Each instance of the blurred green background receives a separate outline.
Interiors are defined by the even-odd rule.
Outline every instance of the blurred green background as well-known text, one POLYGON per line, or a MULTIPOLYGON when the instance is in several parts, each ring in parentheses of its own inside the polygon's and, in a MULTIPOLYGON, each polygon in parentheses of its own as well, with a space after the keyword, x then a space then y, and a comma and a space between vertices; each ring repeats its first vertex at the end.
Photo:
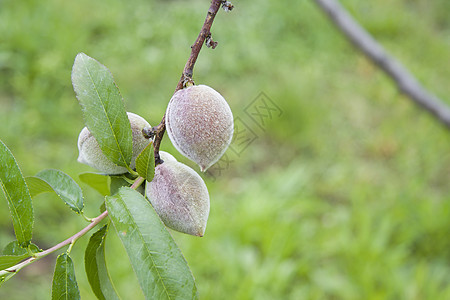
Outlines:
MULTIPOLYGON (((206 84, 221 92, 228 101, 244 132, 244 139, 235 142, 223 162, 203 176, 210 192, 211 210, 205 238, 198 238, 172 232, 194 273, 201 299, 450 299, 450 138, 448 130, 402 95, 387 77, 347 42, 311 1, 236 1, 233 13, 220 12, 213 26, 213 39, 220 43, 215 50, 203 48, 194 72, 196 83, 206 84), (261 99, 281 110, 269 111, 257 105, 261 99), (250 117, 254 108, 267 115, 262 119, 250 117)), ((153 125, 158 124, 177 83, 193 43, 204 20, 210 1, 126 1, 0 0, 0 137, 16 156, 24 175, 32 175, 45 168, 59 168, 78 180, 77 173, 94 170, 77 162, 77 136, 83 125, 82 115, 71 86, 70 73, 76 53, 83 52, 105 64, 114 75, 129 110, 146 118, 153 125)), ((450 103, 450 0, 346 0, 342 3, 380 43, 410 69, 427 88, 450 103)), ((86 224, 53 195, 45 194, 35 198, 35 242, 42 248, 48 248, 81 229, 86 224)), ((0 289, 0 299, 49 299, 56 253, 23 270, 0 289)), ((107 259, 113 280, 124 299, 144 299, 124 251, 115 234, 109 234, 107 248, 107 259)), ((72 251, 82 299, 94 299, 84 272, 84 249, 88 240, 87 236, 77 242, 72 251)), ((14 237, 6 201, 2 194, 0 198, 0 249, 14 237)), ((95 217, 103 198, 83 183, 85 190, 86 214, 95 217)), ((196 166, 176 152, 166 136, 161 147, 198 171, 196 166)))

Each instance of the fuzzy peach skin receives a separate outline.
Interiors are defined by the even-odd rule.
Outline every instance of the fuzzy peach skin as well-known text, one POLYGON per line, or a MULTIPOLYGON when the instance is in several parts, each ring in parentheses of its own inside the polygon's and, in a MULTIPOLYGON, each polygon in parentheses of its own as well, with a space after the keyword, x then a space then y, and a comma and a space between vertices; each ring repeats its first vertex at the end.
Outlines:
POLYGON ((174 146, 181 154, 190 159, 199 165, 202 172, 206 170, 220 159, 227 149, 231 142, 233 134, 233 116, 230 107, 224 98, 216 90, 204 85, 198 85, 185 88, 176 92, 171 99, 167 108, 165 122, 168 135, 174 146))
POLYGON ((203 236, 205 232, 210 209, 210 201, 207 188, 201 177, 191 168, 179 162, 167 159, 165 162, 157 166, 155 170, 155 175, 152 181, 146 183, 146 195, 157 213, 166 226, 180 232, 196 236, 203 236))
MULTIPOLYGON (((128 172, 128 171, 125 167, 117 166, 104 155, 101 150, 98 143, 87 127, 84 127, 81 132, 78 139, 78 145, 79 153, 78 162, 88 165, 105 174, 120 174, 128 172)), ((151 126, 145 119, 134 113, 126 112, 130 121, 133 141, 133 152, 130 166, 131 170, 135 168, 135 159, 139 154, 148 144, 150 140, 145 138, 142 133, 142 128, 151 126)))

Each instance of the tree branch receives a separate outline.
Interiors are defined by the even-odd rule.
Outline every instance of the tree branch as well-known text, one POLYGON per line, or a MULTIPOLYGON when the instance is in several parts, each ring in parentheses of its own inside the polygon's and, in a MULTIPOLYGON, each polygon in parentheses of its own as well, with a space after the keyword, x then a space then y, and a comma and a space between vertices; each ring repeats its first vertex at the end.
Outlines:
POLYGON ((338 1, 334 0, 315 0, 316 4, 328 15, 331 20, 349 40, 371 60, 394 80, 400 91, 406 95, 418 105, 428 111, 440 120, 444 124, 450 128, 450 108, 440 99, 426 90, 408 70, 399 62, 394 57, 390 56, 376 40, 363 28, 359 25, 338 1))
MULTIPOLYGON (((212 44, 214 49, 217 44, 211 40, 211 35, 210 30, 215 17, 221 5, 227 1, 221 0, 212 0, 211 5, 208 11, 206 19, 198 36, 195 42, 191 47, 191 54, 185 66, 181 77, 176 87, 175 92, 183 88, 188 83, 192 83, 193 69, 201 49, 207 38, 210 46, 212 44)), ((0 278, 6 276, 16 273, 24 267, 34 262, 63 247, 75 242, 79 238, 84 235, 93 228, 108 215, 108 211, 105 211, 97 217, 92 219, 90 224, 77 233, 56 245, 44 251, 34 254, 35 255, 11 267, 4 270, 0 270, 0 278)), ((159 125, 151 129, 151 131, 142 131, 147 138, 155 137, 154 143, 155 155, 155 161, 157 164, 161 162, 159 155, 159 147, 165 131, 165 115, 164 115, 159 125)), ((136 189, 145 179, 139 176, 135 181, 131 188, 136 189)), ((232 3, 226 3, 228 10, 232 10, 232 3)))
MULTIPOLYGON (((209 39, 211 38, 211 34, 210 30, 215 17, 221 5, 225 1, 221 0, 212 0, 209 8, 207 14, 205 21, 195 42, 191 47, 191 53, 185 66, 180 79, 176 87, 175 92, 176 92, 186 86, 187 83, 193 83, 192 76, 193 78, 193 69, 198 57, 200 51, 207 38, 209 39)), ((148 132, 143 132, 145 136, 150 137, 154 136, 154 148, 155 166, 161 163, 159 152, 160 144, 165 132, 165 115, 164 115, 159 125, 153 128, 152 129, 152 133, 148 132)))
POLYGON ((0 271, 0 277, 11 274, 12 273, 16 273, 26 266, 38 260, 59 249, 74 242, 93 228, 99 223, 109 214, 105 211, 97 217, 93 219, 90 224, 77 233, 56 245, 48 249, 41 252, 36 253, 34 256, 27 259, 21 262, 16 265, 6 269, 0 271))
MULTIPOLYGON (((19 271, 23 268, 55 251, 61 249, 61 248, 70 244, 74 244, 79 238, 83 236, 97 225, 104 219, 108 216, 108 211, 105 211, 98 216, 90 220, 90 224, 77 233, 63 241, 52 247, 48 249, 41 252, 36 253, 31 257, 9 268, 0 271, 0 278, 6 276, 17 273, 19 271)), ((144 181, 145 179, 139 176, 130 187, 131 188, 136 190, 144 181)))

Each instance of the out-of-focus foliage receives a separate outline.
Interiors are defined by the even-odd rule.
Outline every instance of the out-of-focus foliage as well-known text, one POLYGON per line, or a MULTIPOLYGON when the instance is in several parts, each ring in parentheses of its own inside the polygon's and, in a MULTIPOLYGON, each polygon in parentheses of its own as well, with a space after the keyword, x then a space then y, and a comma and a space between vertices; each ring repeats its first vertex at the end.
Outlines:
MULTIPOLYGON (((230 163, 224 161, 205 178, 211 197, 211 211, 205 237, 199 238, 173 233, 195 276, 201 299, 450 299, 450 151, 450 133, 427 113, 415 106, 398 92, 387 77, 348 44, 319 11, 312 1, 262 1, 234 1, 236 9, 226 15, 222 10, 213 25, 213 39, 220 43, 215 50, 203 48, 194 72, 196 83, 207 84, 220 92, 228 101, 241 128, 247 129, 247 143, 234 142, 227 153, 230 163), (261 99, 276 105, 273 111, 264 109, 261 99), (273 102, 257 96, 262 92, 273 102)), ((15 155, 26 177, 46 168, 59 168, 76 179, 78 173, 93 170, 76 162, 78 133, 85 124, 71 85, 70 72, 76 53, 83 52, 99 60, 111 70, 125 100, 128 111, 137 113, 156 126, 162 116, 205 16, 209 1, 120 1, 2 0, 0 6, 0 137, 15 155)), ((450 103, 450 2, 446 0, 394 0, 369 1, 347 0, 342 3, 387 49, 410 69, 426 87, 450 103)), ((52 194, 42 194, 34 202, 36 216, 33 242, 44 248, 54 245, 82 228, 85 223, 74 215, 52 194)), ((0 299, 49 299, 55 257, 44 259, 23 270, 0 289, 0 299)), ((123 248, 115 235, 110 233, 106 247, 106 257, 114 284, 124 298, 143 299, 123 248)), ((82 299, 95 299, 84 273, 83 254, 89 238, 78 240, 71 253, 82 299)), ((3 195, 0 200, 0 249, 12 240, 14 232, 3 195)), ((85 213, 90 216, 97 216, 102 196, 77 180, 85 189, 85 213)), ((196 167, 175 152, 166 136, 161 146, 182 161, 196 167)))

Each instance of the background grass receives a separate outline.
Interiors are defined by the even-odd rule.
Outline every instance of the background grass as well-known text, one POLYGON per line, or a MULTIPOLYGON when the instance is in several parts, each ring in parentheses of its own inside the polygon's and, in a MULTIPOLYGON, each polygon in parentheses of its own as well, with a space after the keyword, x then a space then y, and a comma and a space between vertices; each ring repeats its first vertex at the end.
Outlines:
MULTIPOLYGON (((449 131, 399 93, 390 80, 346 41, 311 1, 235 1, 236 9, 231 13, 220 12, 213 26, 213 38, 220 43, 215 50, 203 49, 195 69, 196 82, 214 87, 227 99, 234 113, 252 132, 253 142, 239 154, 228 150, 229 164, 222 162, 223 170, 204 175, 211 197, 211 212, 205 237, 199 238, 173 233, 195 276, 202 299, 450 299, 450 198, 449 194, 450 150, 449 131), (260 128, 245 112, 262 91, 282 110, 282 115, 274 114, 260 128)), ((77 174, 92 169, 77 162, 77 136, 83 125, 82 115, 71 86, 70 73, 75 55, 81 51, 99 60, 112 71, 125 99, 127 109, 144 117, 153 125, 159 123, 205 16, 209 1, 122 1, 2 0, 0 7, 0 137, 14 153, 25 175, 33 175, 43 168, 59 168, 77 179, 77 174)), ((386 48, 412 71, 425 86, 450 104, 450 2, 446 0, 389 0, 367 1, 347 0, 342 3, 386 48)), ((85 223, 52 195, 41 195, 34 202, 36 215, 34 241, 42 248, 52 246, 80 229, 85 223)), ((0 299, 49 299, 55 254, 23 270, 0 289, 0 299)), ((143 299, 122 247, 115 234, 109 234, 107 257, 114 282, 124 299, 143 299)), ((84 272, 85 236, 72 249, 82 299, 94 299, 84 272)), ((6 201, 0 197, 0 249, 14 238, 6 201)), ((102 198, 84 185, 88 216, 96 215, 102 198)), ((167 137, 161 146, 197 170, 195 166, 175 152, 167 137)))

